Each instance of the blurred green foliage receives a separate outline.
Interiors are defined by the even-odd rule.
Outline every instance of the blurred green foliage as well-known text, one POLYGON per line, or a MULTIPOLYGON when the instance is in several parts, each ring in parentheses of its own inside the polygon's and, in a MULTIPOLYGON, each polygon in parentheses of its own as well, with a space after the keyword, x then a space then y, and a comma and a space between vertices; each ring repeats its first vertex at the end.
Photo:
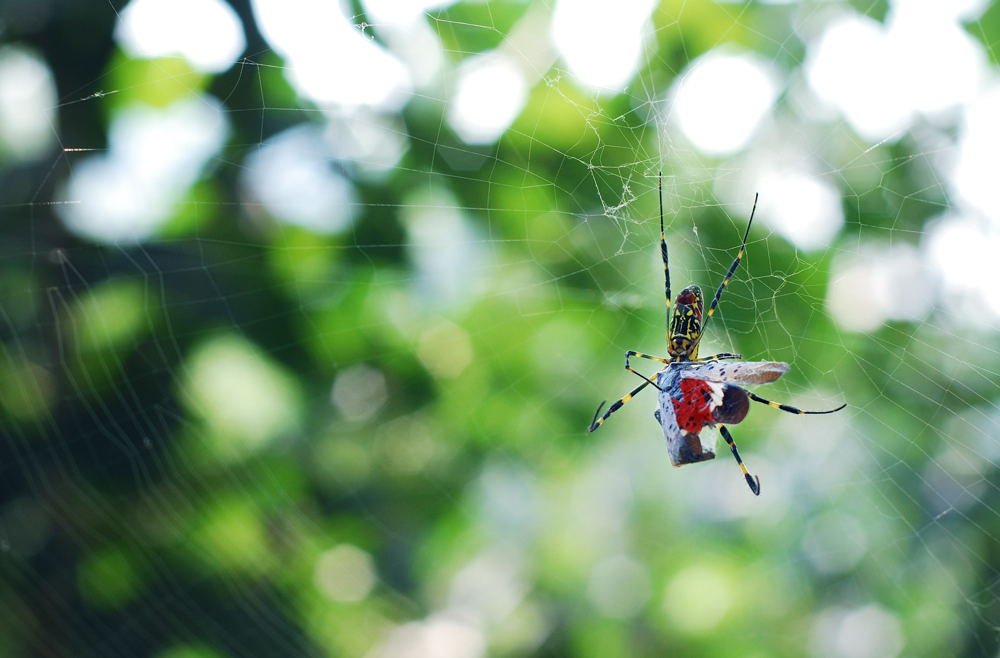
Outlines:
MULTIPOLYGON (((965 330, 936 312, 924 323, 889 322, 871 334, 842 331, 824 304, 836 257, 887 241, 916 242, 928 218, 946 204, 943 186, 927 183, 930 156, 909 140, 869 148, 835 120, 807 148, 830 158, 844 193, 845 227, 829 248, 804 253, 765 227, 753 230, 748 254, 705 338, 704 353, 733 349, 752 359, 787 360, 794 369, 762 395, 813 409, 851 403, 840 416, 801 419, 758 408, 734 431, 751 470, 761 473, 764 495, 753 500, 729 457, 675 471, 670 468, 648 391, 593 435, 584 431, 598 401, 622 395, 637 382, 620 368, 624 349, 661 353, 664 307, 658 256, 656 173, 665 171, 674 292, 690 281, 714 289, 734 253, 750 205, 720 206, 714 186, 738 165, 708 158, 660 132, 665 90, 692 59, 724 43, 794 70, 804 57, 791 6, 662 2, 653 13, 651 50, 629 88, 604 96, 581 90, 558 62, 531 90, 523 111, 495 145, 467 146, 445 125, 445 99, 416 96, 399 115, 405 154, 394 169, 374 176, 337 162, 357 189, 359 214, 349 228, 325 236, 285 223, 256 207, 240 179, 242 163, 270 137, 298 124, 322 124, 323 114, 291 89, 283 62, 260 36, 247 3, 234 2, 249 38, 245 59, 220 75, 197 73, 181 59, 134 60, 114 46, 112 5, 55 11, 29 29, 12 20, 4 40, 33 49, 51 66, 58 94, 58 145, 103 149, 113 117, 134 102, 160 106, 204 92, 222 100, 229 129, 226 146, 152 239, 137 244, 97 245, 67 231, 52 206, 78 155, 53 151, 38 161, 0 160, 4 219, 0 227, 0 399, 2 447, 0 654, 12 656, 153 656, 164 658, 243 656, 827 656, 857 646, 856 656, 996 656, 1000 570, 997 471, 997 329, 965 330), (455 246, 435 241, 449 211, 467 234, 455 246), (435 264, 465 258, 464 270, 433 279, 435 264)), ((427 16, 452 64, 499 45, 530 6, 526 2, 460 3, 427 16)), ((993 54, 995 7, 968 28, 993 54)))

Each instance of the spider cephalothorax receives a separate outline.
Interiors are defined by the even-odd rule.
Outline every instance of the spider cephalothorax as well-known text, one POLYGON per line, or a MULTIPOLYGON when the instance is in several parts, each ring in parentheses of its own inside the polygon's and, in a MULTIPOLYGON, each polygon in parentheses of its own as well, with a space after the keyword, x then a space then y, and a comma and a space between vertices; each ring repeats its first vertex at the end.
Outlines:
POLYGON ((613 404, 598 419, 603 403, 599 406, 588 431, 595 431, 616 411, 649 384, 660 390, 659 405, 654 415, 663 430, 672 464, 676 466, 714 459, 715 453, 703 445, 700 436, 703 427, 717 428, 726 441, 753 493, 759 495, 759 479, 750 475, 725 424, 738 424, 746 416, 751 400, 794 414, 825 414, 840 410, 846 405, 827 411, 806 411, 764 399, 742 387, 772 382, 788 371, 788 364, 777 362, 745 362, 729 363, 722 360, 741 359, 740 354, 724 353, 698 358, 698 348, 707 321, 714 313, 723 293, 743 257, 757 202, 756 198, 739 252, 717 290, 707 312, 703 316, 704 301, 701 289, 696 285, 687 286, 678 296, 671 312, 671 291, 667 249, 663 220, 662 181, 660 177, 660 248, 664 268, 668 359, 631 351, 625 352, 625 369, 643 379, 643 383, 613 404), (630 367, 630 358, 634 356, 659 362, 665 366, 651 379, 630 367))

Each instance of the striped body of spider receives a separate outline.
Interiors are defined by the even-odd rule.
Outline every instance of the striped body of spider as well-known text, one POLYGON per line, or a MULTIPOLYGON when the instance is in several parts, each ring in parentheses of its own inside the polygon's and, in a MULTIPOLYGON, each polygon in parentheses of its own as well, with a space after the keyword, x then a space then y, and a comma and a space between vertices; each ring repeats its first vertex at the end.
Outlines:
POLYGON ((660 248, 665 277, 667 359, 630 350, 625 353, 625 369, 643 379, 643 383, 614 403, 599 417, 603 404, 598 407, 588 431, 594 432, 613 414, 647 386, 651 385, 659 390, 659 404, 654 416, 663 429, 671 461, 675 467, 712 459, 716 454, 703 445, 700 436, 703 427, 717 428, 726 441, 754 495, 760 494, 759 478, 750 475, 725 424, 737 424, 746 417, 751 399, 792 414, 827 414, 843 409, 846 405, 828 411, 806 411, 759 397, 742 387, 773 382, 788 370, 788 364, 777 362, 726 362, 743 358, 740 354, 722 353, 707 357, 698 357, 698 350, 707 320, 714 314, 723 293, 743 258, 757 203, 757 197, 739 250, 705 314, 702 290, 695 284, 680 291, 672 307, 668 254, 664 228, 661 174, 659 178, 660 248), (653 380, 633 369, 630 364, 631 356, 663 363, 653 380))

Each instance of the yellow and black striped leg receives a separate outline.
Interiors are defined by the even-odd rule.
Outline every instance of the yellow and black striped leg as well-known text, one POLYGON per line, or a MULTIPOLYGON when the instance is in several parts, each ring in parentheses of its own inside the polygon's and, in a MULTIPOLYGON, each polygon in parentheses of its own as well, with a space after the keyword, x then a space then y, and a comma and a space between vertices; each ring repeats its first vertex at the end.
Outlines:
POLYGON ((762 398, 751 392, 747 391, 749 398, 755 401, 786 412, 803 415, 810 414, 827 414, 836 412, 846 407, 846 403, 837 408, 823 411, 813 411, 803 410, 787 405, 775 402, 762 398))
POLYGON ((629 393, 611 405, 601 418, 597 418, 605 402, 601 403, 595 412, 593 421, 587 431, 593 432, 599 427, 616 411, 652 382, 647 380, 634 389, 629 393))
POLYGON ((741 359, 743 358, 741 354, 731 353, 721 353, 706 357, 700 357, 695 361, 700 362, 704 362, 717 360, 730 359, 741 359))
POLYGON ((662 390, 655 382, 630 367, 630 358, 634 356, 659 362, 665 364, 670 364, 669 360, 659 357, 648 355, 630 350, 625 352, 625 369, 641 378, 658 389, 662 390))
POLYGON ((736 258, 731 265, 726 275, 717 290, 707 313, 706 319, 714 314, 716 308, 724 291, 739 265, 745 252, 745 248, 751 226, 757 205, 758 195, 755 195, 755 200, 746 231, 742 241, 740 249, 736 258))
POLYGON ((669 329, 671 314, 671 288, 669 270, 667 245, 665 239, 663 201, 662 184, 662 172, 658 173, 658 188, 659 200, 660 222, 661 231, 660 238, 660 248, 664 271, 665 283, 666 315, 666 324, 669 329))
POLYGON ((724 438, 729 446, 745 478, 748 485, 753 493, 758 496, 760 495, 760 482, 759 477, 751 475, 744 464, 736 446, 732 436, 726 427, 722 425, 718 425, 718 429, 720 433, 724 438))

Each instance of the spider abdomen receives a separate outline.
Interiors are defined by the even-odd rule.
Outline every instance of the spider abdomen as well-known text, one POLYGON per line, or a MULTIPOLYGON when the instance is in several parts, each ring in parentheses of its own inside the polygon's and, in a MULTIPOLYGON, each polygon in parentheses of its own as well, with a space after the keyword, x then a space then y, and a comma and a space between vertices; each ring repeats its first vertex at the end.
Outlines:
POLYGON ((668 353, 674 358, 680 360, 697 360, 698 347, 702 332, 703 310, 703 295, 699 286, 691 285, 684 289, 677 297, 667 331, 668 353))

